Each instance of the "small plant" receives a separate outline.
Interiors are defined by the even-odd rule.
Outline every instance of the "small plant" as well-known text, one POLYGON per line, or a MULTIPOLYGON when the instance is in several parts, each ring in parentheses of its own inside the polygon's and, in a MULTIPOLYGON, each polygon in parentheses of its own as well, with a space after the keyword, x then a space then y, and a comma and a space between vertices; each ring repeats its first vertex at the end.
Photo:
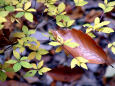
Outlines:
MULTIPOLYGON (((58 4, 55 3, 60 0, 35 0, 39 3, 44 3, 42 4, 46 7, 45 8, 42 13, 46 13, 49 17, 50 16, 55 19, 55 23, 63 32, 69 31, 66 33, 70 33, 68 39, 62 35, 56 33, 56 36, 54 33, 55 31, 54 30, 50 32, 48 38, 49 36, 51 40, 52 41, 48 44, 55 47, 58 46, 55 51, 56 52, 58 53, 64 50, 66 54, 67 53, 71 54, 74 57, 71 62, 71 68, 74 68, 76 65, 85 69, 88 69, 86 63, 91 63, 90 59, 87 58, 82 56, 76 56, 76 54, 78 48, 80 53, 77 54, 83 55, 80 49, 84 49, 87 48, 83 46, 88 46, 90 45, 86 44, 88 45, 85 45, 85 43, 79 43, 82 42, 82 37, 86 37, 87 39, 91 41, 92 45, 97 46, 96 44, 89 36, 93 37, 91 38, 95 37, 94 33, 99 32, 108 33, 106 34, 111 33, 115 31, 111 28, 107 26, 107 25, 111 23, 110 21, 101 21, 101 18, 97 17, 96 17, 94 21, 94 25, 89 24, 85 24, 82 26, 86 27, 86 34, 85 34, 80 31, 77 32, 77 30, 70 30, 72 25, 75 23, 75 20, 73 20, 67 15, 66 10, 66 5, 62 2, 58 4), (76 34, 76 33, 80 33, 81 36, 77 35, 76 34), (73 52, 74 50, 75 52, 75 53, 73 52), (76 41, 77 39, 77 43, 76 41)), ((40 42, 35 38, 30 36, 33 34, 38 30, 34 29, 36 30, 30 30, 26 24, 24 23, 20 29, 20 30, 17 31, 9 30, 11 34, 12 31, 12 38, 16 40, 6 45, 11 45, 13 56, 13 57, 8 60, 3 63, 5 64, 0 64, 0 79, 1 81, 5 81, 7 78, 6 72, 17 72, 24 68, 28 69, 28 73, 27 71, 24 75, 24 77, 33 77, 37 72, 40 76, 41 75, 51 70, 51 69, 45 66, 44 65, 44 61, 42 60, 42 56, 48 54, 48 51, 44 49, 40 48, 40 42), (30 51, 28 55, 23 55, 23 52, 27 50, 28 48, 30 51), (38 61, 36 63, 32 62, 34 59, 38 61)), ((1 34, 5 27, 5 23, 9 21, 11 21, 11 23, 12 25, 16 23, 21 24, 21 22, 19 20, 23 21, 25 18, 27 22, 32 23, 34 22, 34 14, 32 14, 37 12, 37 10, 33 8, 32 7, 32 1, 30 0, 0 0, 0 28, 1 34)), ((101 17, 103 17, 104 13, 111 12, 115 5, 115 1, 109 2, 107 1, 109 0, 104 0, 104 4, 100 3, 99 2, 99 7, 102 8, 103 12, 101 17)), ((83 6, 87 4, 88 4, 88 2, 84 0, 73 0, 75 4, 75 6, 83 6)), ((114 54, 115 54, 115 42, 108 44, 108 49, 109 47, 114 54)), ((3 48, 5 46, 3 46, 1 50, 0 49, 0 54, 2 54, 8 49, 3 48)), ((106 63, 106 62, 91 62, 94 63, 101 64, 106 63)), ((99 60, 101 58, 105 60, 103 61, 106 61, 106 58, 100 57, 99 56, 99 60)), ((103 50, 100 49, 100 53, 101 51, 104 55, 105 54, 103 50)), ((89 50, 90 51, 94 51, 89 49, 91 49, 92 48, 88 48, 89 50)), ((88 51, 87 49, 86 53, 88 51)))

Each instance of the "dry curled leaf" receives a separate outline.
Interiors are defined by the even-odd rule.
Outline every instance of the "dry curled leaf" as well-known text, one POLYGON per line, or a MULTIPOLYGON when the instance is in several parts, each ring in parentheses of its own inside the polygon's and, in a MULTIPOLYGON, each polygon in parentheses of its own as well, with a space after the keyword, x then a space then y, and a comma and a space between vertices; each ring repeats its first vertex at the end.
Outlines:
POLYGON ((53 34, 56 39, 57 37, 57 35, 62 37, 64 40, 65 41, 69 39, 72 39, 72 42, 75 42, 79 44, 79 46, 75 48, 72 48, 65 45, 63 45, 63 49, 70 53, 73 57, 79 57, 79 56, 83 57, 88 60, 88 63, 102 64, 107 63, 108 65, 109 61, 108 63, 108 58, 106 54, 100 46, 96 44, 96 43, 91 37, 79 30, 73 29, 69 30, 71 29, 65 29, 67 30, 62 30, 52 31, 53 34))

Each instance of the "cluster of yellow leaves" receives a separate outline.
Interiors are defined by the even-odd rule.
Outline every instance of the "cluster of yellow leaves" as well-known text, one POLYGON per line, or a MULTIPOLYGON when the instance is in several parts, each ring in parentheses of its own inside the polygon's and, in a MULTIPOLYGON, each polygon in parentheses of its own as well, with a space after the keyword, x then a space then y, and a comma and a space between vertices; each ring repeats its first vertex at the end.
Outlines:
POLYGON ((111 50, 115 55, 115 42, 111 43, 108 44, 108 48, 111 48, 111 50))
POLYGON ((104 0, 104 4, 100 3, 99 2, 99 7, 103 9, 104 13, 110 12, 114 7, 115 5, 115 1, 109 2, 107 1, 109 0, 104 0))
POLYGON ((35 63, 30 64, 32 63, 28 63, 36 57, 37 60, 41 60, 42 55, 44 55, 48 53, 48 51, 44 49, 39 48, 40 44, 40 42, 36 39, 32 37, 29 36, 34 33, 35 33, 35 30, 28 30, 28 27, 24 25, 22 28, 22 31, 24 32, 17 32, 13 34, 13 36, 19 38, 18 40, 17 38, 18 42, 17 44, 13 46, 13 54, 16 59, 17 60, 12 59, 7 61, 8 64, 14 64, 13 67, 14 71, 16 72, 20 70, 22 68, 20 67, 29 68, 33 68, 33 70, 28 71, 25 75, 25 77, 30 77, 35 75, 37 71, 39 71, 37 72, 41 75, 46 72, 52 69, 46 67, 42 67, 43 65, 43 61, 39 62, 38 67, 37 66, 35 63), (28 56, 23 56, 21 57, 20 53, 24 52, 24 51, 26 48, 27 47, 31 50, 33 51, 31 52, 30 52, 28 56), (20 52, 17 52, 17 50, 18 48, 20 52), (34 70, 34 69, 38 69, 38 70, 34 70))
POLYGON ((55 46, 59 46, 56 50, 56 52, 60 52, 62 49, 63 44, 64 45, 68 46, 72 48, 78 47, 80 45, 78 43, 72 42, 71 43, 72 39, 67 39, 69 40, 64 41, 62 37, 58 36, 57 37, 57 42, 50 42, 49 45, 55 46))
POLYGON ((87 27, 88 27, 86 30, 86 32, 89 36, 94 37, 96 36, 90 31, 96 31, 106 33, 111 33, 115 31, 111 28, 109 27, 104 27, 104 26, 109 24, 110 22, 111 21, 106 21, 100 22, 100 18, 98 17, 96 17, 94 21, 94 26, 93 26, 89 24, 85 24, 82 26, 87 27))
POLYGON ((43 68, 44 61, 43 60, 39 62, 37 66, 35 63, 33 63, 31 64, 33 69, 27 72, 24 76, 25 77, 33 77, 38 71, 38 74, 42 75, 42 74, 51 70, 50 68, 44 67, 43 68))
POLYGON ((25 2, 24 9, 20 8, 16 8, 15 11, 19 11, 16 15, 15 17, 17 18, 21 18, 23 15, 28 21, 33 22, 33 14, 29 12, 36 12, 36 9, 30 8, 31 6, 31 2, 27 2, 26 4, 25 2))
POLYGON ((80 68, 81 67, 85 69, 89 69, 88 68, 86 64, 88 61, 88 60, 82 57, 75 57, 77 58, 73 58, 71 62, 71 68, 74 68, 77 64, 80 68))

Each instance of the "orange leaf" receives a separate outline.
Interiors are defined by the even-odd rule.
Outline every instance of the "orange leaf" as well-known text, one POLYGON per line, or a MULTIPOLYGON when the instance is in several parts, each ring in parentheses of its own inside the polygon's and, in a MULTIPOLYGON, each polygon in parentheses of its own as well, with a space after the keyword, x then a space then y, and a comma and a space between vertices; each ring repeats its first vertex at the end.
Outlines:
POLYGON ((61 36, 64 40, 65 41, 69 39, 72 39, 72 42, 75 42, 79 44, 79 46, 75 48, 71 48, 65 45, 63 47, 64 50, 68 51, 68 53, 69 53, 74 57, 79 57, 79 56, 83 57, 88 60, 88 63, 102 64, 107 63, 109 62, 107 60, 108 58, 106 54, 100 46, 96 44, 96 43, 91 37, 79 30, 73 29, 69 30, 71 29, 66 29, 68 30, 62 30, 52 31, 53 34, 56 39, 58 34, 60 36, 61 36))

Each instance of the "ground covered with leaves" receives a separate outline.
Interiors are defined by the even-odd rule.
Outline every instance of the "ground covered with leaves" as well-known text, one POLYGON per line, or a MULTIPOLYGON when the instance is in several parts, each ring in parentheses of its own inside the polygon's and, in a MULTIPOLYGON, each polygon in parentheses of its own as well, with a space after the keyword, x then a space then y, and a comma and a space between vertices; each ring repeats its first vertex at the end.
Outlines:
MULTIPOLYGON (((107 3, 107 0, 80 0, 82 3, 76 1, 78 0, 58 0, 55 4, 55 6, 51 6, 45 2, 45 0, 31 0, 31 3, 26 0, 21 0, 23 4, 19 3, 16 10, 13 6, 7 5, 11 1, 13 1, 13 5, 17 4, 16 0, 8 0, 3 9, 3 5, 2 0, 0 1, 0 5, 0 46, 0 86, 115 86, 115 27, 115 4, 107 3), (75 29, 67 29, 71 27, 75 29), (18 7, 23 6, 23 8, 18 8, 18 7), (105 62, 107 64, 101 64, 105 62), (1 11, 1 10, 5 10, 6 11, 1 11), (99 45, 100 47, 96 46, 99 45), (10 11, 10 13, 7 12, 10 11)), ((49 3, 53 3, 57 0, 49 0, 49 3)), ((110 2, 115 0, 108 0, 110 2)))

